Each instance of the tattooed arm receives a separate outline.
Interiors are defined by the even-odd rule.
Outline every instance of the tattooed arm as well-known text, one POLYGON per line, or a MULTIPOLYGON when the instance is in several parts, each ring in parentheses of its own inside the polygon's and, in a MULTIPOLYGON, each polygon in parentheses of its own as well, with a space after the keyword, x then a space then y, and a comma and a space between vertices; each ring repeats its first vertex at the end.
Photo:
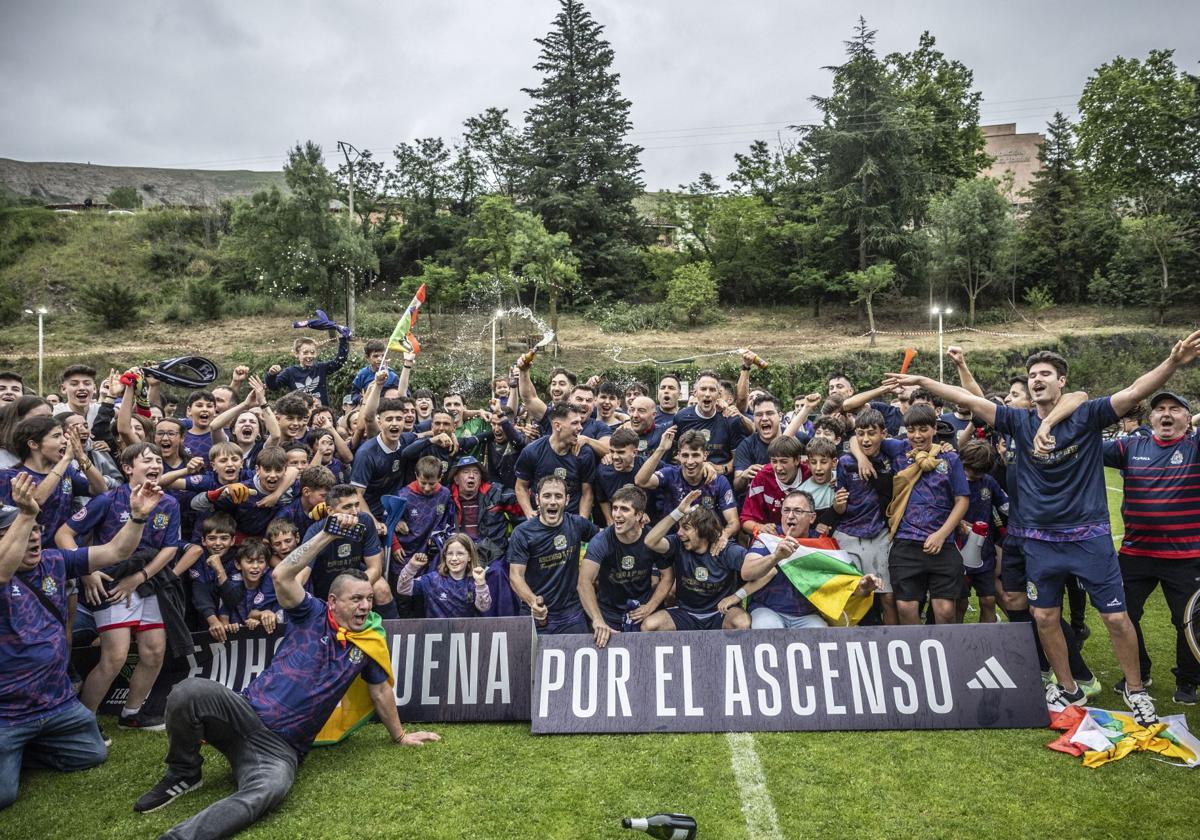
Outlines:
MULTIPOLYGON (((304 599, 303 583, 298 578, 302 570, 307 569, 316 557, 334 538, 327 532, 322 530, 311 539, 303 543, 287 555, 273 570, 272 575, 277 600, 281 608, 287 609, 298 606, 304 599)), ((338 518, 346 526, 357 524, 357 517, 351 514, 343 515, 339 514, 338 518)))

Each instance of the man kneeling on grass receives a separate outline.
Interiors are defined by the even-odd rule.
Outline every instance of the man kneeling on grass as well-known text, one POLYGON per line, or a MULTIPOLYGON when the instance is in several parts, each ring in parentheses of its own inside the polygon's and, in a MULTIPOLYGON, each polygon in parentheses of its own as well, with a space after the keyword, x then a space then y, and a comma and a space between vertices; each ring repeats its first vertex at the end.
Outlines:
POLYGON ((240 695, 207 678, 191 678, 175 686, 167 700, 166 727, 169 740, 164 778, 134 803, 136 812, 152 812, 201 785, 201 743, 208 742, 228 758, 238 789, 162 835, 171 838, 223 838, 251 825, 284 799, 293 782, 297 766, 355 677, 362 675, 377 713, 395 743, 416 747, 440 737, 430 732, 406 732, 400 722, 391 687, 394 683, 387 646, 378 615, 372 612, 372 587, 364 573, 356 570, 341 574, 332 581, 325 603, 306 593, 296 578, 335 537, 363 538, 363 527, 354 514, 336 514, 326 520, 325 530, 293 550, 272 573, 277 600, 288 616, 289 630, 266 670, 240 695))

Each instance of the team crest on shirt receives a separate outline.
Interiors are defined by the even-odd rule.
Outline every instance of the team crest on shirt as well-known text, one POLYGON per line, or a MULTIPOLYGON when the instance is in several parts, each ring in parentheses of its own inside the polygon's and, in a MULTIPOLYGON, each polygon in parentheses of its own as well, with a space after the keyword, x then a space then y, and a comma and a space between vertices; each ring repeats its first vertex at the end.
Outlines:
POLYGON ((78 522, 82 522, 86 518, 87 514, 86 508, 82 508, 78 511, 71 517, 72 521, 78 522))
POLYGON ((1030 580, 1027 584, 1026 590, 1027 598, 1032 601, 1037 599, 1038 591, 1036 585, 1030 580))
POLYGON ((348 558, 351 553, 352 547, 349 543, 345 543, 338 546, 337 554, 339 558, 348 558))
POLYGON ((253 602, 257 605, 261 605, 265 600, 264 594, 260 591, 254 596, 253 602))
POLYGON ((396 473, 400 468, 401 462, 397 460, 392 462, 391 471, 396 473))
POLYGON ((626 555, 621 558, 620 564, 622 569, 627 571, 631 570, 635 567, 636 561, 634 557, 629 555, 626 555))
POLYGON ((707 442, 711 440, 711 429, 704 428, 699 430, 707 442))
POLYGON ((438 515, 444 514, 445 510, 445 504, 440 504, 436 506, 436 511, 438 515))
POLYGON ((709 510, 714 510, 715 506, 714 499, 711 497, 705 496, 700 498, 700 502, 701 506, 709 510))
POLYGON ((1176 450, 1172 456, 1169 462, 1171 466, 1180 466, 1183 462, 1183 454, 1180 450, 1176 450))
POLYGON ((567 473, 566 469, 562 467, 554 468, 553 474, 555 477, 564 480, 567 478, 567 473))
POLYGON ((44 576, 41 582, 41 589, 44 594, 48 596, 52 596, 56 594, 58 590, 57 582, 50 576, 44 576))
POLYGON ((357 664, 362 661, 363 655, 361 649, 356 646, 351 646, 349 652, 349 659, 353 664, 357 664))
POLYGON ((556 550, 563 550, 567 548, 568 541, 566 535, 559 534, 554 537, 553 544, 556 550))
POLYGON ((169 517, 165 512, 160 512, 155 514, 152 521, 152 527, 156 530, 162 530, 167 527, 169 521, 169 517))
POLYGON ((703 566, 697 566, 694 573, 695 579, 700 582, 706 582, 709 578, 709 572, 707 568, 703 566))
POLYGON ((643 438, 638 440, 637 452, 642 453, 647 450, 648 446, 646 439, 643 438))
POLYGON ((944 474, 948 473, 948 463, 944 460, 939 460, 936 469, 937 472, 944 474))
POLYGON ((993 497, 990 488, 986 488, 986 487, 980 490, 980 498, 985 501, 989 500, 993 497))

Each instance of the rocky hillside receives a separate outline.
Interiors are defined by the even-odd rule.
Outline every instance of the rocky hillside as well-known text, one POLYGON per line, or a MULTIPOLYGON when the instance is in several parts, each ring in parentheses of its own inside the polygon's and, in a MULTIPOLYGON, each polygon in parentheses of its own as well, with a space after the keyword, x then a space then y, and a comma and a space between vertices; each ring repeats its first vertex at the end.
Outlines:
POLYGON ((249 195, 275 184, 283 187, 283 173, 245 170, 224 171, 102 166, 67 162, 26 162, 0 158, 0 191, 20 198, 33 198, 45 203, 81 203, 89 198, 100 203, 115 188, 132 187, 138 190, 145 207, 165 205, 182 206, 216 205, 222 199, 249 195))

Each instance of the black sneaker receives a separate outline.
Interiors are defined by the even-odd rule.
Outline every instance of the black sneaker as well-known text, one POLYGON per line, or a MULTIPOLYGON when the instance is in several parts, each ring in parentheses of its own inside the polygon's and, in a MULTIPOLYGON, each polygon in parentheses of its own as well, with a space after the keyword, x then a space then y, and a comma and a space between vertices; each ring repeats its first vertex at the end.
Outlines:
MULTIPOLYGON (((1126 682, 1125 678, 1122 678, 1114 684, 1113 687, 1114 692, 1123 697, 1126 692, 1126 682)), ((1143 689, 1150 689, 1153 685, 1153 680, 1149 677, 1145 677, 1143 680, 1143 689)))
POLYGON ((102 728, 98 726, 98 730, 102 741, 107 749, 112 746, 113 740, 111 736, 105 733, 106 732, 102 728))
POLYGON ((118 721, 118 728, 154 731, 165 731, 165 721, 163 717, 150 715, 142 711, 132 715, 120 715, 118 721))
POLYGON ((1197 686, 1193 684, 1185 684, 1178 686, 1176 691, 1173 696, 1173 702, 1182 705, 1197 705, 1198 699, 1197 686))
POLYGON ((200 788, 202 784, 201 776, 197 775, 192 779, 174 779, 167 775, 157 784, 138 799, 133 807, 137 813, 148 813, 162 808, 180 796, 200 788))
POLYGON ((1148 693, 1144 690, 1133 692, 1122 692, 1122 696, 1128 708, 1132 711, 1135 722, 1142 727, 1149 726, 1159 721, 1152 699, 1148 693))

